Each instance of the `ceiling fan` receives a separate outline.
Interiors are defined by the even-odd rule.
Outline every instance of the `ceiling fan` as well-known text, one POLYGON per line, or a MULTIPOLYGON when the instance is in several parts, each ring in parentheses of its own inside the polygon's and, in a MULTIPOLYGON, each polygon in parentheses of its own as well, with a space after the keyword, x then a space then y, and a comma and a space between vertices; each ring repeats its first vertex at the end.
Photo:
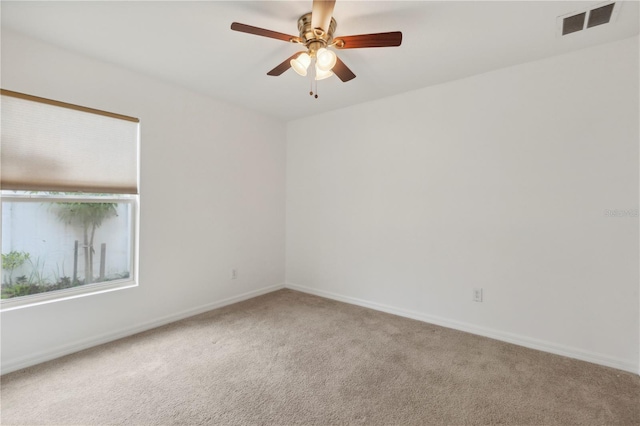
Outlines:
POLYGON ((333 37, 337 24, 332 15, 336 0, 313 0, 312 11, 298 18, 299 37, 235 22, 230 25, 232 30, 304 45, 307 49, 295 53, 266 74, 273 76, 279 76, 290 68, 302 76, 306 76, 309 66, 313 63, 312 71, 315 81, 327 78, 335 74, 341 81, 346 82, 355 78, 355 74, 342 62, 330 48, 344 49, 400 46, 402 41, 402 33, 398 31, 391 32, 333 37))

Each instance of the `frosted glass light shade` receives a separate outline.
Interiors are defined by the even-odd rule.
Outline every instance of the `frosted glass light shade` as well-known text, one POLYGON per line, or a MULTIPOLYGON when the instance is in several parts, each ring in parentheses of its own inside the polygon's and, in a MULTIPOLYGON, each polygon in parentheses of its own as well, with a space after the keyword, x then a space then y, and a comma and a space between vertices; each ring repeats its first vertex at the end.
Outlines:
POLYGON ((327 71, 331 70, 336 63, 337 59, 336 54, 332 51, 325 48, 321 48, 317 51, 316 56, 317 64, 317 68, 323 71, 327 71))
POLYGON ((311 60, 310 56, 306 53, 302 53, 296 58, 291 60, 290 63, 291 67, 293 68, 295 72, 302 76, 307 76, 307 68, 309 67, 311 60))
POLYGON ((335 74, 330 70, 326 71, 321 70, 317 65, 316 67, 316 75, 315 80, 322 80, 330 77, 335 74))

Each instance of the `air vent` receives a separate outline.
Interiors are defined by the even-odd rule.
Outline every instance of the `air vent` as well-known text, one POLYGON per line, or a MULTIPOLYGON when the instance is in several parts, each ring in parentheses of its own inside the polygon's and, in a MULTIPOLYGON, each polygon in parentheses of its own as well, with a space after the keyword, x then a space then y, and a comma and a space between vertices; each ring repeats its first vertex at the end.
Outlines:
POLYGON ((580 31, 584 28, 584 24, 586 19, 586 12, 584 12, 579 14, 568 17, 563 19, 563 24, 562 35, 566 35, 575 32, 580 31))
POLYGON ((597 8, 590 11, 589 18, 587 26, 589 28, 599 25, 609 23, 614 9, 615 3, 613 3, 608 5, 597 8))
POLYGON ((563 36, 604 24, 613 22, 617 16, 621 2, 606 2, 608 3, 596 5, 587 10, 577 11, 557 17, 558 27, 558 35, 563 36))

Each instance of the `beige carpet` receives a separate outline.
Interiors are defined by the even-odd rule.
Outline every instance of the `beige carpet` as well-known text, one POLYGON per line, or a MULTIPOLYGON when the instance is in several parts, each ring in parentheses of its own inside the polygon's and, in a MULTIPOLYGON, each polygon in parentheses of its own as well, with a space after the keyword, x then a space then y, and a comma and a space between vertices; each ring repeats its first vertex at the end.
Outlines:
POLYGON ((1 377, 2 424, 48 424, 98 425, 115 424, 210 424, 214 425, 377 424, 383 425, 474 424, 544 425, 551 424, 640 425, 640 376, 574 360, 288 290, 282 290, 1 377))

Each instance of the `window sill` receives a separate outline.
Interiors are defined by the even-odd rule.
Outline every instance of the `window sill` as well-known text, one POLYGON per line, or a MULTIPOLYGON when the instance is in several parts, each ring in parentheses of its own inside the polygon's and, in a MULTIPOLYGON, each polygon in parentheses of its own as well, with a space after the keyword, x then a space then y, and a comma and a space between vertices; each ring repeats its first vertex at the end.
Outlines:
POLYGON ((121 280, 89 284, 85 286, 81 286, 67 289, 13 298, 6 299, 2 299, 0 303, 0 311, 5 312, 13 310, 26 308, 67 300, 109 292, 129 288, 137 287, 138 283, 134 280, 130 279, 121 280))

